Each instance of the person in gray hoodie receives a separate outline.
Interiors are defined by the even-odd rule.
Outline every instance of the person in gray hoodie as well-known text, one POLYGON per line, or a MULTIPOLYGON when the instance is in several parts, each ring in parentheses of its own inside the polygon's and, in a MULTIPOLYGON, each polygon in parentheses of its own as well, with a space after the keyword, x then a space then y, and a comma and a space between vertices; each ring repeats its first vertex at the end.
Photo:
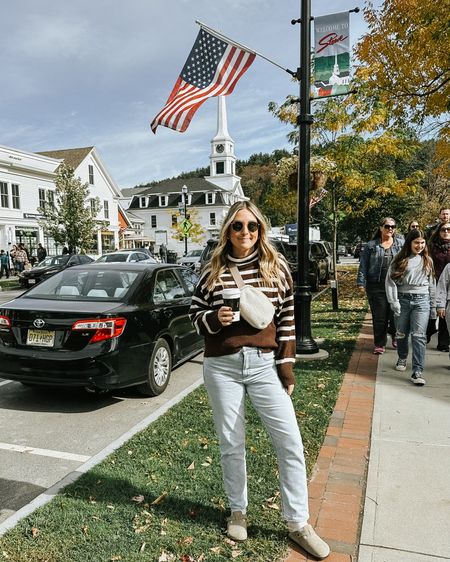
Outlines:
POLYGON ((399 371, 405 371, 407 366, 408 350, 408 340, 411 335, 412 359, 412 369, 411 382, 422 387, 426 382, 423 376, 426 346, 426 333, 429 317, 436 317, 436 285, 433 270, 433 263, 428 253, 424 233, 419 230, 412 230, 407 236, 403 247, 393 260, 388 271, 385 282, 387 299, 395 316, 398 360, 395 368, 399 371))

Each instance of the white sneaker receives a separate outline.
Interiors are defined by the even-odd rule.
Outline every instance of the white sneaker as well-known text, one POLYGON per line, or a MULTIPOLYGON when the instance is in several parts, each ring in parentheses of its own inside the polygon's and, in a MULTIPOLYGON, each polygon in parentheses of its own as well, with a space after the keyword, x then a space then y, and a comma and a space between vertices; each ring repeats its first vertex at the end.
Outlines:
POLYGON ((413 383, 414 384, 418 386, 422 386, 426 384, 426 382, 422 375, 422 374, 419 370, 418 372, 414 372, 411 376, 411 380, 413 383))
POLYGON ((395 367, 396 370, 399 371, 405 371, 406 369, 407 360, 405 359, 401 359, 399 358, 395 367))

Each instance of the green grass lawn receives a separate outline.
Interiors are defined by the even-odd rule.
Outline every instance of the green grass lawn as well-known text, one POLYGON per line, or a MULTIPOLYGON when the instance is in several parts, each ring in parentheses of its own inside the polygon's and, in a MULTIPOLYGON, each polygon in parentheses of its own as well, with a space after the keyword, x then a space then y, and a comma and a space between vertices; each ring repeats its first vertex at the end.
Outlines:
MULTIPOLYGON (((281 561, 287 554, 286 530, 281 520, 276 461, 268 437, 249 404, 247 420, 247 447, 249 494, 249 540, 236 545, 225 536, 226 503, 222 487, 218 443, 214 433, 211 414, 204 389, 200 387, 159 419, 74 483, 66 488, 50 503, 34 512, 0 539, 0 560, 19 562, 107 562, 117 561, 182 562, 222 561, 269 562, 281 561)), ((297 386, 292 396, 302 432, 309 474, 318 455, 350 357, 366 311, 366 303, 355 287, 355 269, 341 274, 339 312, 332 312, 329 290, 312 304, 313 337, 325 339, 321 346, 329 351, 329 358, 321 361, 304 361, 296 365, 297 386)))

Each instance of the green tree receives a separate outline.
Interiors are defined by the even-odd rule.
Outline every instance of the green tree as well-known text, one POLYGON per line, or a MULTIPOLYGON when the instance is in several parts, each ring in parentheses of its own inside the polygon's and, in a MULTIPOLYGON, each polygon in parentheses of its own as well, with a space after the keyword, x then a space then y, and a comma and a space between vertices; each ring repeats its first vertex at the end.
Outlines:
POLYGON ((363 102, 369 102, 372 111, 381 104, 387 108, 389 116, 422 124, 428 118, 437 119, 443 117, 441 124, 447 137, 449 133, 450 65, 449 51, 450 35, 450 12, 448 2, 440 0, 385 0, 378 9, 368 1, 363 13, 370 31, 360 39, 355 50, 360 63, 356 79, 358 91, 357 98, 363 102))
MULTIPOLYGON (((200 223, 197 209, 193 208, 188 208, 187 217, 191 223, 192 226, 188 234, 188 241, 196 243, 201 243, 205 241, 205 231, 200 223)), ((184 212, 176 211, 174 212, 170 212, 171 217, 176 217, 176 224, 173 224, 171 228, 172 232, 172 238, 176 240, 183 241, 185 237, 182 227, 182 223, 184 219, 184 212)))
MULTIPOLYGON (((48 199, 44 208, 40 207, 39 212, 44 216, 39 221, 45 232, 61 245, 66 244, 75 251, 86 252, 92 247, 94 234, 104 223, 104 221, 97 221, 90 207, 85 206, 89 199, 88 183, 82 183, 80 178, 75 178, 73 168, 63 163, 59 166, 55 182, 55 205, 48 199)), ((100 207, 99 198, 94 198, 95 214, 99 213, 100 207)))

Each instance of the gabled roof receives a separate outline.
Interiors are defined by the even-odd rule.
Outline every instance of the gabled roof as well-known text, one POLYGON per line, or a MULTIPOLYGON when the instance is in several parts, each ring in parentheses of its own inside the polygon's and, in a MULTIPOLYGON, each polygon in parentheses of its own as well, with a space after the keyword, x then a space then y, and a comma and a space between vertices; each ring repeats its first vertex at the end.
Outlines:
POLYGON ((125 198, 132 197, 148 189, 148 186, 144 187, 140 187, 126 188, 121 189, 122 196, 125 198))
POLYGON ((86 157, 94 148, 93 146, 89 147, 58 150, 40 152, 36 153, 53 158, 60 159, 64 159, 65 163, 71 167, 75 170, 81 163, 86 157))

